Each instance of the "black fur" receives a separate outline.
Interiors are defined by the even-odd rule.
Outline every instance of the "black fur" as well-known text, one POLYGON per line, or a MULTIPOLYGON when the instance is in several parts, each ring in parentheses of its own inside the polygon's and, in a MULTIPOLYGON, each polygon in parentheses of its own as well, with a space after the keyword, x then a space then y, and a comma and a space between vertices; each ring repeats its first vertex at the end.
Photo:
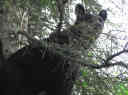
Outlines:
POLYGON ((0 94, 3 95, 37 95, 40 93, 48 93, 45 95, 71 95, 69 94, 71 90, 73 85, 72 82, 70 83, 66 82, 65 75, 66 70, 64 68, 70 69, 69 68, 64 66, 64 58, 55 52, 52 51, 44 47, 40 47, 32 48, 29 46, 28 46, 21 49, 14 54, 6 61, 8 63, 4 65, 3 69, 1 69, 0 76, 1 74, 0 83, 0 87, 1 89, 0 94), (70 86, 71 88, 68 87, 70 86), (65 84, 67 83, 67 85, 65 84), (68 88, 70 89, 67 89, 68 88), (67 91, 68 90, 70 91, 67 91))
POLYGON ((1 38, 0 41, 0 69, 5 62, 5 60, 3 52, 3 46, 1 38))

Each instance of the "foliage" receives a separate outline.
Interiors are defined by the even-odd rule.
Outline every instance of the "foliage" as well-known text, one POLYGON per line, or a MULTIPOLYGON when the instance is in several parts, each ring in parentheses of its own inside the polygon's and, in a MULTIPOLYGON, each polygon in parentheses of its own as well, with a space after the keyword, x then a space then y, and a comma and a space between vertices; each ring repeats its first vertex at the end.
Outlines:
POLYGON ((117 95, 128 95, 128 87, 124 85, 128 85, 124 83, 118 83, 120 84, 116 84, 114 87, 115 93, 117 95))

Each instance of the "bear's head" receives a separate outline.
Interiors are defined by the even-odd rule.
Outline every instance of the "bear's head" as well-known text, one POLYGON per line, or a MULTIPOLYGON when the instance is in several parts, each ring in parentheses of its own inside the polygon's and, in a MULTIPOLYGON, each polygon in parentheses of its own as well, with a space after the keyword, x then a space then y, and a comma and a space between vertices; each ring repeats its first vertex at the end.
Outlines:
POLYGON ((88 49, 93 42, 98 38, 100 33, 102 32, 104 25, 104 23, 107 17, 107 13, 106 10, 104 10, 100 11, 98 15, 90 14, 92 13, 87 12, 83 6, 84 5, 78 4, 77 4, 75 8, 76 19, 75 24, 68 28, 63 31, 59 31, 51 33, 51 35, 49 37, 50 42, 52 42, 57 43, 62 45, 65 44, 71 47, 75 48, 79 46, 79 48, 81 47, 85 47, 83 48, 88 49))
POLYGON ((97 38, 98 38, 102 31, 104 26, 104 23, 107 17, 107 13, 106 10, 101 10, 98 15, 95 15, 88 12, 84 9, 83 5, 79 4, 77 4, 75 10, 76 17, 76 21, 74 25, 70 28, 70 30, 69 34, 73 36, 70 36, 69 38, 69 42, 73 43, 73 45, 72 43, 73 47, 79 47, 77 46, 84 47, 86 49, 87 49, 91 46, 90 45, 94 43, 97 38))

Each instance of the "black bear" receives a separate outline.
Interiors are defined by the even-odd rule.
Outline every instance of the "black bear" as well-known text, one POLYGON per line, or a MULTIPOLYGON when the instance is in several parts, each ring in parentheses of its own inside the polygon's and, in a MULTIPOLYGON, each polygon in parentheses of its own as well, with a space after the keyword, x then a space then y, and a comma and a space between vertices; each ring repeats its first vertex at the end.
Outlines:
MULTIPOLYGON (((30 45, 19 50, 11 56, 11 57, 4 61, 0 61, 5 63, 0 70, 0 94, 3 95, 71 95, 73 84, 77 77, 80 68, 78 64, 74 63, 68 59, 67 59, 61 55, 56 51, 51 49, 44 46, 41 46, 33 47, 30 45)), ((102 31, 103 25, 107 15, 105 10, 101 11, 99 15, 94 15, 87 13, 86 13, 84 8, 81 4, 77 4, 76 7, 76 17, 77 15, 76 23, 72 26, 66 30, 58 32, 53 32, 48 39, 48 41, 62 45, 65 44, 70 45, 73 47, 78 47, 80 42, 84 44, 86 48, 88 48, 90 43, 94 41, 102 31), (81 36, 84 40, 84 42, 82 39, 81 41, 81 36)))
POLYGON ((88 12, 86 12, 83 6, 84 5, 78 4, 77 3, 75 10, 76 17, 76 21, 74 25, 69 27, 69 28, 62 31, 59 31, 51 33, 51 34, 48 39, 48 41, 56 43, 63 45, 64 44, 72 46, 70 47, 75 47, 79 48, 83 46, 84 46, 85 49, 88 49, 93 42, 99 37, 99 35, 102 31, 104 24, 105 21, 107 17, 107 13, 106 10, 101 10, 99 14, 98 15, 94 15, 88 12))

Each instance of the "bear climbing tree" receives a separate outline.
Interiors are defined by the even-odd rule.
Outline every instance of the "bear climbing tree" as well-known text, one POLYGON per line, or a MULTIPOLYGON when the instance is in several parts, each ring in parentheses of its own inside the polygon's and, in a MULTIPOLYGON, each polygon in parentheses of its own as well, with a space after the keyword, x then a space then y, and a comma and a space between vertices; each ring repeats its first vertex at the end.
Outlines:
POLYGON ((4 62, 6 62, 0 71, 1 78, 0 79, 0 88, 2 88, 0 92, 3 93, 0 95, 71 95, 72 90, 74 81, 76 80, 79 75, 79 70, 80 68, 78 63, 74 63, 72 58, 72 61, 68 58, 62 55, 62 54, 67 54, 73 56, 69 53, 71 48, 72 51, 72 48, 77 51, 81 50, 79 49, 81 48, 88 49, 91 43, 93 43, 98 37, 102 30, 104 25, 104 21, 106 20, 107 16, 107 14, 105 10, 101 11, 98 15, 94 15, 86 12, 82 4, 77 4, 76 7, 76 11, 75 11, 77 19, 74 25, 62 31, 59 31, 51 33, 48 39, 43 41, 45 42, 44 43, 52 44, 56 44, 62 48, 63 46, 66 48, 70 48, 64 53, 60 53, 60 51, 57 51, 56 47, 52 46, 50 47, 46 45, 41 44, 41 45, 34 47, 31 45, 26 46, 15 53, 4 62))

